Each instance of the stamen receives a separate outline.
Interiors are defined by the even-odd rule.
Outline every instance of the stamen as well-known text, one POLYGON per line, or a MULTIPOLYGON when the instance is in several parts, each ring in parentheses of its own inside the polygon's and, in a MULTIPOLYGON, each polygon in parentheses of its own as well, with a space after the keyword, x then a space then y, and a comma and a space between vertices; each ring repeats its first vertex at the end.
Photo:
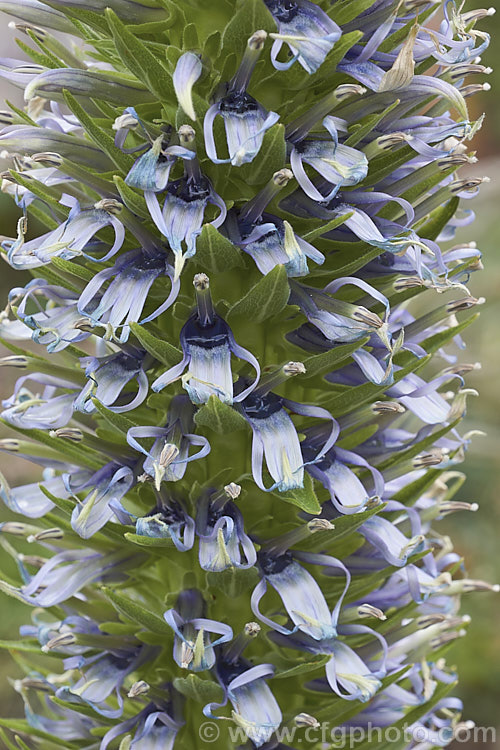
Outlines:
POLYGON ((294 717, 294 722, 296 726, 300 728, 311 727, 316 729, 321 726, 319 721, 315 717, 310 715, 306 713, 300 713, 294 717))
POLYGON ((59 540, 64 537, 64 533, 62 529, 55 527, 49 529, 43 530, 33 535, 28 536, 27 541, 31 543, 34 542, 40 542, 48 540, 59 540))
POLYGON ((387 618, 382 610, 374 606, 367 603, 364 603, 357 608, 357 612, 360 618, 375 618, 380 620, 384 622, 387 618))
POLYGON ((201 326, 204 327, 210 326, 214 321, 216 313, 214 309, 210 291, 209 277, 203 273, 199 273, 194 276, 193 283, 195 291, 197 306, 198 319, 201 326))
POLYGON ((72 442, 78 443, 82 441, 84 436, 82 431, 77 428, 71 428, 68 427, 64 428, 60 428, 56 430, 50 430, 49 435, 51 437, 66 439, 72 442))
POLYGON ((268 205, 274 198, 293 178, 293 172, 285 168, 276 172, 262 190, 243 206, 239 214, 241 220, 253 224, 259 219, 268 205))
POLYGON ((247 46, 239 68, 236 74, 229 85, 229 90, 237 92, 245 92, 256 64, 263 49, 268 36, 266 31, 262 30, 255 31, 247 42, 247 46))
POLYGON ((150 685, 146 682, 143 679, 134 683, 131 687, 126 697, 133 698, 131 699, 147 694, 150 690, 150 685))
POLYGON ((123 205, 119 200, 108 198, 106 198, 101 200, 94 204, 94 208, 98 210, 103 210, 112 215, 119 215, 123 209, 123 205))
POLYGON ((235 663, 238 661, 246 647, 258 636, 261 631, 261 628, 259 624, 255 622, 249 622, 244 627, 243 631, 237 635, 233 642, 228 646, 224 654, 225 660, 231 663, 235 663))
POLYGON ((16 368, 23 369, 27 367, 29 363, 28 358, 22 355, 11 355, 0 358, 0 366, 11 366, 16 368))
POLYGON ((75 635, 71 633, 63 633, 65 634, 60 634, 49 640, 41 649, 44 653, 60 648, 68 646, 73 645, 77 642, 75 635))
POLYGON ((289 378, 297 375, 306 373, 306 369, 302 362, 289 362, 273 372, 264 374, 254 392, 256 394, 265 395, 279 386, 289 378))
POLYGON ((333 531, 336 526, 326 519, 316 518, 305 524, 268 541, 263 544, 263 549, 265 549, 266 553, 272 556, 279 556, 285 553, 287 550, 303 541, 319 531, 333 531))

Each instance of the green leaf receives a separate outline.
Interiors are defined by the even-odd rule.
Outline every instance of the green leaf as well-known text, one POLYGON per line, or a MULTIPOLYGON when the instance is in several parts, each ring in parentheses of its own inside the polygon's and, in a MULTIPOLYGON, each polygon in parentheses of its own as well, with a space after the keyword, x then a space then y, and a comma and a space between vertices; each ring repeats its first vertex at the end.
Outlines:
POLYGON ((301 382, 311 378, 333 370, 339 364, 348 358, 355 351, 368 342, 369 338, 346 344, 338 345, 327 351, 310 357, 303 362, 307 372, 301 376, 301 382))
POLYGON ((325 551, 331 549, 334 551, 336 546, 341 539, 345 539, 356 532, 359 527, 367 520, 385 509, 384 503, 379 505, 364 511, 350 515, 340 516, 334 520, 335 529, 328 531, 319 531, 311 535, 306 539, 296 545, 298 549, 306 551, 325 551))
POLYGON ((139 624, 154 633, 171 635, 172 631, 163 618, 155 614, 148 609, 137 602, 107 587, 102 587, 101 590, 105 596, 111 603, 118 613, 139 624))
POLYGON ((235 409, 231 406, 219 400, 215 395, 211 395, 207 403, 202 406, 196 413, 194 419, 195 423, 199 426, 205 426, 217 433, 222 435, 246 428, 247 423, 243 416, 235 409))
POLYGON ((405 505, 412 505, 430 488, 441 473, 441 469, 429 468, 423 476, 406 485, 400 490, 392 496, 392 499, 405 505))
POLYGON ((67 217, 67 209, 62 206, 59 202, 61 195, 61 190, 56 188, 51 188, 44 185, 41 181, 34 179, 28 179, 20 173, 13 169, 9 169, 9 174, 16 183, 28 190, 45 202, 63 219, 67 217))
POLYGON ((38 442, 48 446, 59 454, 63 454, 66 460, 70 459, 80 466, 85 466, 96 470, 102 467, 103 463, 103 457, 97 452, 81 443, 75 444, 67 440, 63 441, 56 437, 52 438, 46 431, 39 429, 32 429, 26 430, 15 426, 0 418, 0 422, 15 430, 19 433, 38 442))
MULTIPOLYGON (((31 750, 31 748, 17 735, 15 735, 15 739, 18 749, 19 750, 31 750)), ((58 743, 59 745, 59 741, 57 741, 58 743)))
POLYGON ((318 238, 338 227, 355 213, 352 211, 341 215, 314 229, 304 234, 302 238, 311 243, 318 238))
POLYGON ((200 48, 200 42, 196 25, 197 24, 191 23, 184 27, 183 31, 183 35, 182 44, 183 48, 190 50, 194 50, 200 48))
MULTIPOLYGON (((124 153, 120 149, 115 146, 113 137, 110 133, 99 126, 96 122, 94 118, 90 116, 71 93, 64 91, 64 98, 68 107, 76 117, 91 139, 112 161, 116 167, 127 174, 134 162, 133 156, 124 153)), ((71 153, 68 153, 68 157, 71 158, 71 153)))
POLYGON ((354 2, 351 0, 340 0, 340 2, 335 3, 328 13, 329 16, 338 24, 342 26, 350 22, 356 18, 375 4, 376 0, 357 0, 354 2))
POLYGON ((337 441, 337 446, 346 450, 352 450, 369 439, 379 430, 379 426, 377 423, 373 423, 352 432, 337 441))
POLYGON ((259 580, 259 575, 255 567, 246 569, 238 568, 228 568, 219 572, 208 572, 206 576, 208 586, 211 588, 216 588, 222 591, 228 597, 233 599, 238 597, 250 588, 255 586, 259 580))
POLYGON ((280 499, 292 504, 298 507, 302 510, 313 515, 321 513, 321 506, 314 490, 314 483, 309 474, 304 473, 304 487, 291 490, 284 492, 274 492, 273 494, 280 499))
POLYGON ((203 679, 194 674, 189 674, 186 678, 180 677, 174 678, 173 683, 175 689, 187 698, 191 699, 200 704, 205 705, 212 702, 220 703, 223 699, 223 692, 221 686, 211 680, 203 679))
MULTIPOLYGON (((44 740, 47 742, 54 742, 54 735, 45 732, 30 725, 26 719, 10 719, 0 717, 0 726, 8 729, 13 732, 19 732, 28 737, 36 737, 44 740)), ((68 750, 78 750, 80 745, 70 741, 65 741, 64 747, 68 750)), ((74 710, 74 705, 71 706, 74 710)))
POLYGON ((309 658, 308 662, 303 662, 289 668, 277 671, 271 679, 286 679, 309 673, 317 670, 325 666, 329 662, 332 657, 329 655, 318 654, 309 658))
POLYGON ((182 353, 179 349, 168 342, 157 337, 152 334, 144 327, 137 323, 131 323, 130 328, 141 344, 149 353, 161 362, 169 367, 180 362, 182 358, 182 353))
POLYGON ((143 218, 149 219, 150 217, 144 198, 139 192, 125 183, 121 176, 117 175, 114 175, 113 180, 126 207, 134 214, 143 218))
MULTIPOLYGON (((89 704, 83 702, 79 703, 75 703, 71 701, 66 701, 60 698, 54 696, 50 696, 51 701, 58 706, 67 710, 77 711, 80 714, 94 718, 94 719, 100 716, 96 709, 89 704)), ((111 721, 106 716, 106 723, 111 725, 111 721)))
POLYGON ((260 323, 277 314, 286 306, 290 293, 287 274, 284 266, 278 265, 252 287, 248 293, 231 307, 228 313, 228 319, 232 317, 243 316, 253 323, 260 323))
MULTIPOLYGON (((0 649, 5 649, 9 651, 22 651, 26 652, 35 653, 39 655, 41 654, 41 645, 37 642, 30 642, 26 639, 22 639, 24 640, 14 641, 0 640, 0 649)), ((49 654, 47 655, 56 656, 55 654, 49 654)))
POLYGON ((160 548, 172 548, 175 546, 171 538, 161 538, 138 535, 134 533, 125 533, 124 536, 127 540, 142 547, 159 549, 160 548))
POLYGON ((69 274, 82 280, 86 283, 93 279, 95 275, 91 270, 77 263, 60 258, 54 257, 51 260, 51 266, 53 266, 57 269, 65 273, 69 274))
POLYGON ((222 38, 222 54, 226 55, 233 52, 240 58, 245 50, 248 38, 257 30, 261 29, 272 32, 276 31, 276 25, 272 16, 265 6, 263 0, 241 0, 237 5, 236 11, 231 20, 225 29, 222 38))
MULTIPOLYGON (((37 64, 50 69, 56 69, 62 67, 62 61, 50 54, 45 54, 33 49, 21 40, 16 38, 16 43, 23 52, 27 55, 37 64)), ((28 33, 31 37, 31 34, 28 30, 28 33)))
POLYGON ((176 100, 172 79, 169 73, 159 60, 138 37, 123 24, 111 8, 107 8, 105 12, 118 54, 126 67, 165 105, 170 108, 176 100))
POLYGON ((437 208, 431 212, 427 221, 418 228, 418 233, 421 238, 435 240, 450 220, 455 214, 458 208, 460 200, 458 197, 454 196, 444 205, 437 208))
MULTIPOLYGON (((8 750, 19 750, 19 746, 13 744, 4 730, 0 730, 0 739, 4 739, 3 740, 5 744, 5 748, 8 750)), ((30 750, 29 747, 28 750, 30 750)))
POLYGON ((107 423, 122 435, 127 433, 130 428, 131 428, 137 425, 123 414, 114 412, 107 408, 99 401, 93 397, 92 402, 99 414, 105 419, 107 423))
POLYGON ((235 267, 243 265, 240 251, 211 224, 205 224, 200 235, 197 240, 197 247, 196 254, 192 262, 196 266, 211 273, 220 273, 231 269, 235 267))

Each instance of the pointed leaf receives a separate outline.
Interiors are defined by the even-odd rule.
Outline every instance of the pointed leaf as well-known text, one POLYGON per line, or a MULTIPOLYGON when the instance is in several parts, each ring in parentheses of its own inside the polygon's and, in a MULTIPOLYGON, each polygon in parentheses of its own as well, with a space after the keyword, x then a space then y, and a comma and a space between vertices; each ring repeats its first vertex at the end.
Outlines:
POLYGON ((212 702, 222 702, 223 698, 223 692, 221 686, 210 680, 201 678, 194 674, 189 674, 188 677, 178 677, 173 680, 173 684, 176 690, 185 696, 186 698, 191 699, 200 704, 205 705, 212 702))
POLYGON ((120 614, 137 623, 154 633, 171 635, 172 631, 162 617, 150 611, 145 607, 137 602, 107 587, 101 587, 102 592, 120 614))
POLYGON ((211 224, 205 224, 200 235, 197 240, 197 248, 195 257, 192 263, 200 270, 205 270, 211 273, 220 273, 231 269, 235 267, 243 265, 240 251, 211 224))
POLYGON ((298 507, 302 510, 312 515, 321 513, 321 507, 314 490, 314 483, 309 474, 304 473, 304 487, 291 490, 281 493, 273 492, 274 496, 298 507))
POLYGON ((132 331, 144 348, 154 357, 169 367, 181 361, 182 357, 182 353, 179 349, 168 342, 155 336, 144 327, 137 323, 131 323, 130 327, 132 331))
POLYGON ((162 103, 171 107, 176 100, 172 79, 166 68, 162 65, 160 61, 138 37, 123 24, 113 10, 107 8, 106 15, 119 56, 124 64, 162 103))
POLYGON ((247 423, 243 416, 235 409, 228 404, 221 402, 215 395, 211 395, 207 403, 200 408, 195 415, 194 419, 196 424, 200 426, 205 426, 219 434, 223 435, 232 432, 247 428, 247 423))
POLYGON ((290 293, 287 274, 284 266, 278 265, 252 287, 248 293, 231 307, 227 318, 243 316, 253 323, 260 323, 277 314, 286 306, 290 293))

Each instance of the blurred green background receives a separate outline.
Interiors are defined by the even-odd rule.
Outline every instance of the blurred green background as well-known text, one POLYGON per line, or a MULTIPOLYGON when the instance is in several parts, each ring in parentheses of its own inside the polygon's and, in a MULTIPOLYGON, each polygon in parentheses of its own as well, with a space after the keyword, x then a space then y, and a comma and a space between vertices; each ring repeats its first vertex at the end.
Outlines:
MULTIPOLYGON (((469 170, 469 175, 490 177, 491 183, 483 185, 480 196, 466 207, 473 207, 477 217, 475 224, 462 230, 456 240, 476 241, 483 254, 485 272, 473 276, 470 287, 475 297, 484 296, 488 302, 482 307, 480 321, 466 333, 467 350, 460 355, 463 362, 481 362, 483 368, 468 375, 467 386, 479 390, 480 398, 469 398, 465 429, 482 429, 488 436, 473 439, 464 466, 468 478, 456 499, 479 502, 479 512, 475 514, 460 513, 449 517, 440 523, 440 532, 451 536, 456 550, 465 557, 469 577, 500 583, 499 531, 500 527, 500 348, 498 344, 500 337, 500 181, 495 178, 500 171, 500 68, 488 77, 493 91, 478 95, 470 102, 473 119, 485 111, 489 117, 473 143, 480 161, 469 170)), ((459 666, 461 680, 458 692, 465 702, 465 718, 472 719, 479 726, 497 726, 500 742, 500 719, 498 712, 500 701, 500 596, 488 593, 477 593, 464 596, 462 611, 472 617, 467 638, 459 639, 447 661, 459 666)), ((22 707, 15 693, 7 682, 7 676, 21 676, 8 651, 0 651, 0 701, 2 716, 22 713, 22 707)), ((2 597, 0 601, 0 639, 16 639, 20 622, 29 622, 29 610, 14 600, 2 597)), ((493 68, 500 57, 500 14, 482 20, 480 27, 492 35, 493 43, 482 61, 493 68)), ((17 209, 8 197, 0 194, 0 234, 13 236, 18 215, 17 209)), ((0 458, 0 466, 13 485, 26 481, 26 465, 4 453, 0 458)), ((11 286, 25 283, 5 264, 1 264, 0 293, 4 301, 11 286)), ((2 396, 9 394, 17 373, 0 369, 2 396)), ((0 34, 4 55, 18 56, 12 41, 7 39, 6 22, 0 18, 3 29, 0 34)), ((5 96, 19 102, 19 93, 3 84, 0 88, 1 108, 5 96)), ((11 561, 0 550, 0 571, 14 573, 11 561)), ((466 10, 482 5, 468 2, 466 10)), ((7 513, 0 509, 1 520, 6 520, 7 513)))

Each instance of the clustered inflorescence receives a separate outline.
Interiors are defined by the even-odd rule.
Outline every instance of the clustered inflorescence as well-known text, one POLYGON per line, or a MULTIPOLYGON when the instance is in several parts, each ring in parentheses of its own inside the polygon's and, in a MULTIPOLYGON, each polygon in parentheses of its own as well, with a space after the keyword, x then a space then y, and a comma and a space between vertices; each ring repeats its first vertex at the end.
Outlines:
MULTIPOLYGON (((32 620, 10 644, 25 675, 13 682, 25 705, 26 720, 0 720, 1 734, 9 748, 142 750, 203 748, 205 721, 218 728, 217 748, 280 749, 301 746, 302 732, 328 727, 410 727, 399 747, 424 749, 448 744, 461 720, 461 702, 447 695, 457 678, 444 659, 448 645, 464 633, 469 618, 459 615, 461 593, 497 587, 467 577, 460 557, 435 523, 453 511, 475 511, 476 505, 452 500, 464 477, 457 469, 473 434, 460 431, 468 394, 464 376, 478 366, 461 361, 462 332, 475 317, 468 312, 481 302, 468 292, 470 273, 482 266, 475 243, 452 244, 455 231, 474 219, 465 201, 476 194, 483 179, 457 176, 457 170, 476 161, 468 143, 482 122, 470 122, 465 99, 488 85, 470 82, 490 71, 479 62, 489 38, 475 24, 492 13, 438 0, 89 0, 0 0, 30 61, 2 58, 0 76, 23 90, 26 106, 1 112, 0 148, 8 160, 2 186, 19 207, 17 237, 2 239, 2 253, 9 266, 22 272, 0 317, 0 335, 10 354, 0 362, 22 370, 11 396, 2 401, 1 420, 11 429, 0 448, 32 463, 23 486, 12 487, 2 478, 2 500, 15 514, 0 527, 0 544, 17 563, 18 578, 2 574, 1 591, 32 606, 32 620)), ((323 747, 321 736, 308 734, 310 748, 323 747)), ((387 747, 384 739, 369 742, 375 750, 387 747)))

